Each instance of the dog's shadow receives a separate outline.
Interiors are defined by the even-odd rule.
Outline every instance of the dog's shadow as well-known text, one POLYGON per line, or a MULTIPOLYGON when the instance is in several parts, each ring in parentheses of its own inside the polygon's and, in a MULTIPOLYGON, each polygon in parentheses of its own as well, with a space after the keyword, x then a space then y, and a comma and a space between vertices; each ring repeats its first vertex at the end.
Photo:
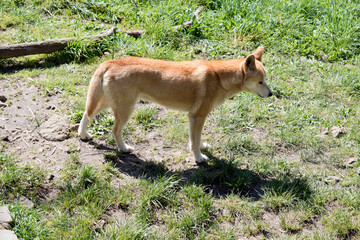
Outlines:
MULTIPOLYGON (((110 147, 100 144, 95 144, 97 149, 103 150, 105 161, 110 162, 121 172, 138 179, 142 178, 151 181, 164 176, 175 176, 181 179, 180 185, 193 184, 204 187, 206 192, 210 193, 215 197, 219 198, 227 196, 231 194, 236 194, 250 198, 257 201, 263 194, 265 189, 277 194, 281 194, 285 192, 289 191, 298 199, 308 199, 312 193, 310 186, 306 178, 293 175, 273 176, 262 176, 262 174, 246 168, 239 168, 237 162, 225 159, 220 159, 213 156, 209 151, 204 152, 209 158, 208 163, 200 166, 195 165, 183 170, 173 170, 167 167, 167 165, 161 162, 151 161, 146 161, 131 153, 129 154, 121 153, 110 147)), ((94 144, 91 140, 90 144, 94 144)))

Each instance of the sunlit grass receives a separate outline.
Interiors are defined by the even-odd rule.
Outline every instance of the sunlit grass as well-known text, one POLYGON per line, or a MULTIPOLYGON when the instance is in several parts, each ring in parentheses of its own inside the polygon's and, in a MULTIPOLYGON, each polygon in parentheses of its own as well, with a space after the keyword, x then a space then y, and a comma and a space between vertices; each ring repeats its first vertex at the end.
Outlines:
MULTIPOLYGON (((146 134, 157 133, 156 138, 161 137, 168 160, 159 162, 156 156, 145 156, 149 161, 126 155, 130 160, 115 152, 107 155, 105 164, 99 166, 81 165, 77 154, 72 154, 60 172, 61 178, 54 183, 46 182, 46 170, 23 165, 13 156, 8 155, 5 141, 0 140, 0 203, 9 205, 14 221, 13 228, 19 239, 234 239, 242 238, 281 239, 358 239, 360 235, 359 217, 360 213, 360 167, 359 163, 360 151, 360 79, 358 9, 360 5, 355 1, 306 1, 234 1, 222 0, 206 1, 73 1, 65 0, 43 1, 5 1, 0 4, 0 44, 6 44, 95 34, 115 26, 121 30, 146 29, 146 33, 138 39, 122 34, 98 42, 76 41, 60 53, 0 61, 1 78, 27 82, 40 87, 42 96, 58 94, 67 108, 61 112, 69 115, 74 124, 79 122, 84 110, 88 83, 96 67, 103 61, 128 55, 171 60, 214 59, 226 59, 244 57, 259 45, 265 46, 264 64, 267 70, 267 81, 274 94, 273 98, 261 99, 248 93, 239 94, 211 113, 205 125, 204 137, 213 146, 205 152, 211 159, 207 167, 198 167, 186 161, 188 136, 188 122, 186 114, 170 111, 161 116, 157 108, 146 104, 135 110, 124 132, 125 141, 146 148, 146 134), (42 204, 37 193, 48 184, 58 191, 56 200, 42 204), (190 29, 171 27, 193 19, 192 14, 201 4, 207 7, 190 29), (330 129, 335 126, 340 127, 346 132, 337 138, 330 134, 321 136, 321 129, 330 129), (32 210, 18 205, 18 199, 22 194, 36 203, 32 210), (185 152, 174 161, 172 151, 185 152), (357 160, 350 165, 346 163, 351 157, 357 160)), ((111 111, 105 111, 96 118, 88 130, 98 141, 105 141, 105 145, 116 147, 111 132, 114 120, 111 111)))

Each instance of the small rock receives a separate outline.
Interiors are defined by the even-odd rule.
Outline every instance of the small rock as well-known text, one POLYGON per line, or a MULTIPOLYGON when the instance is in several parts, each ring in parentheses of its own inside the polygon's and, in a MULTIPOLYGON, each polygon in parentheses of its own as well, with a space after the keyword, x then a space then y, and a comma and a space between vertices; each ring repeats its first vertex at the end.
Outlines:
POLYGON ((93 223, 94 224, 90 227, 95 230, 103 228, 104 224, 105 226, 106 221, 102 219, 98 221, 93 223))
POLYGON ((18 239, 14 232, 9 230, 0 230, 0 239, 3 240, 16 240, 18 239))
POLYGON ((70 123, 70 122, 66 117, 58 115, 57 116, 56 114, 52 116, 45 122, 40 126, 40 135, 47 140, 52 141, 62 141, 68 138, 70 133, 69 129, 70 123))
POLYGON ((323 137, 327 136, 329 132, 330 131, 326 128, 321 128, 320 131, 320 136, 323 137))
POLYGON ((56 200, 59 194, 60 190, 56 189, 54 189, 50 190, 50 191, 46 197, 47 201, 50 202, 56 200))
POLYGON ((12 218, 11 218, 9 210, 7 206, 4 206, 0 207, 0 224, 6 223, 10 223, 12 222, 12 218))
POLYGON ((27 198, 23 196, 20 196, 19 201, 22 203, 20 204, 29 208, 33 208, 34 207, 34 203, 30 200, 27 198))
POLYGON ((77 131, 79 127, 80 124, 78 123, 74 125, 71 127, 72 132, 73 131, 77 131))
POLYGON ((0 229, 11 229, 11 228, 10 224, 12 223, 12 219, 10 215, 10 213, 7 206, 3 206, 1 207, 0 208, 0 229))
POLYGON ((0 102, 0 107, 7 107, 7 104, 0 102))
POLYGON ((357 158, 355 157, 348 159, 348 161, 346 163, 347 166, 350 166, 357 162, 357 158))
POLYGON ((4 103, 7 101, 7 97, 3 96, 5 95, 0 95, 0 101, 4 103))
POLYGON ((340 137, 340 135, 345 133, 346 132, 342 129, 336 126, 335 126, 330 129, 332 130, 330 130, 333 137, 336 138, 340 137))
POLYGON ((342 179, 342 178, 335 176, 330 176, 328 179, 329 181, 337 183, 341 181, 342 179))

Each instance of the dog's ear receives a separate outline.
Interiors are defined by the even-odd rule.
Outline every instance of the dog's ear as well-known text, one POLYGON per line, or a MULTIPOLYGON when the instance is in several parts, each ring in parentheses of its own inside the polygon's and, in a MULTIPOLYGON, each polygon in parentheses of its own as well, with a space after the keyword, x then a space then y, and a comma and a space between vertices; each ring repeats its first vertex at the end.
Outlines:
POLYGON ((255 59, 261 62, 262 60, 262 56, 264 52, 264 47, 259 47, 254 51, 253 55, 255 56, 255 59))
POLYGON ((255 60, 255 56, 252 54, 250 55, 247 57, 246 56, 245 63, 245 67, 249 69, 254 71, 255 70, 256 70, 255 60))

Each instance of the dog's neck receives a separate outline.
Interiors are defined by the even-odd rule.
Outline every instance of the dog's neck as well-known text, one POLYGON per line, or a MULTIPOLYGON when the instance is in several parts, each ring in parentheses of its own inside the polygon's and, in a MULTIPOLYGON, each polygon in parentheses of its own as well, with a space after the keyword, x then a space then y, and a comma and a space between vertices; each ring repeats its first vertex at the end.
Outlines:
POLYGON ((244 82, 244 72, 242 71, 241 70, 239 66, 236 67, 238 68, 231 69, 233 70, 217 72, 218 75, 220 79, 221 85, 226 91, 231 91, 240 92, 243 86, 244 82))

